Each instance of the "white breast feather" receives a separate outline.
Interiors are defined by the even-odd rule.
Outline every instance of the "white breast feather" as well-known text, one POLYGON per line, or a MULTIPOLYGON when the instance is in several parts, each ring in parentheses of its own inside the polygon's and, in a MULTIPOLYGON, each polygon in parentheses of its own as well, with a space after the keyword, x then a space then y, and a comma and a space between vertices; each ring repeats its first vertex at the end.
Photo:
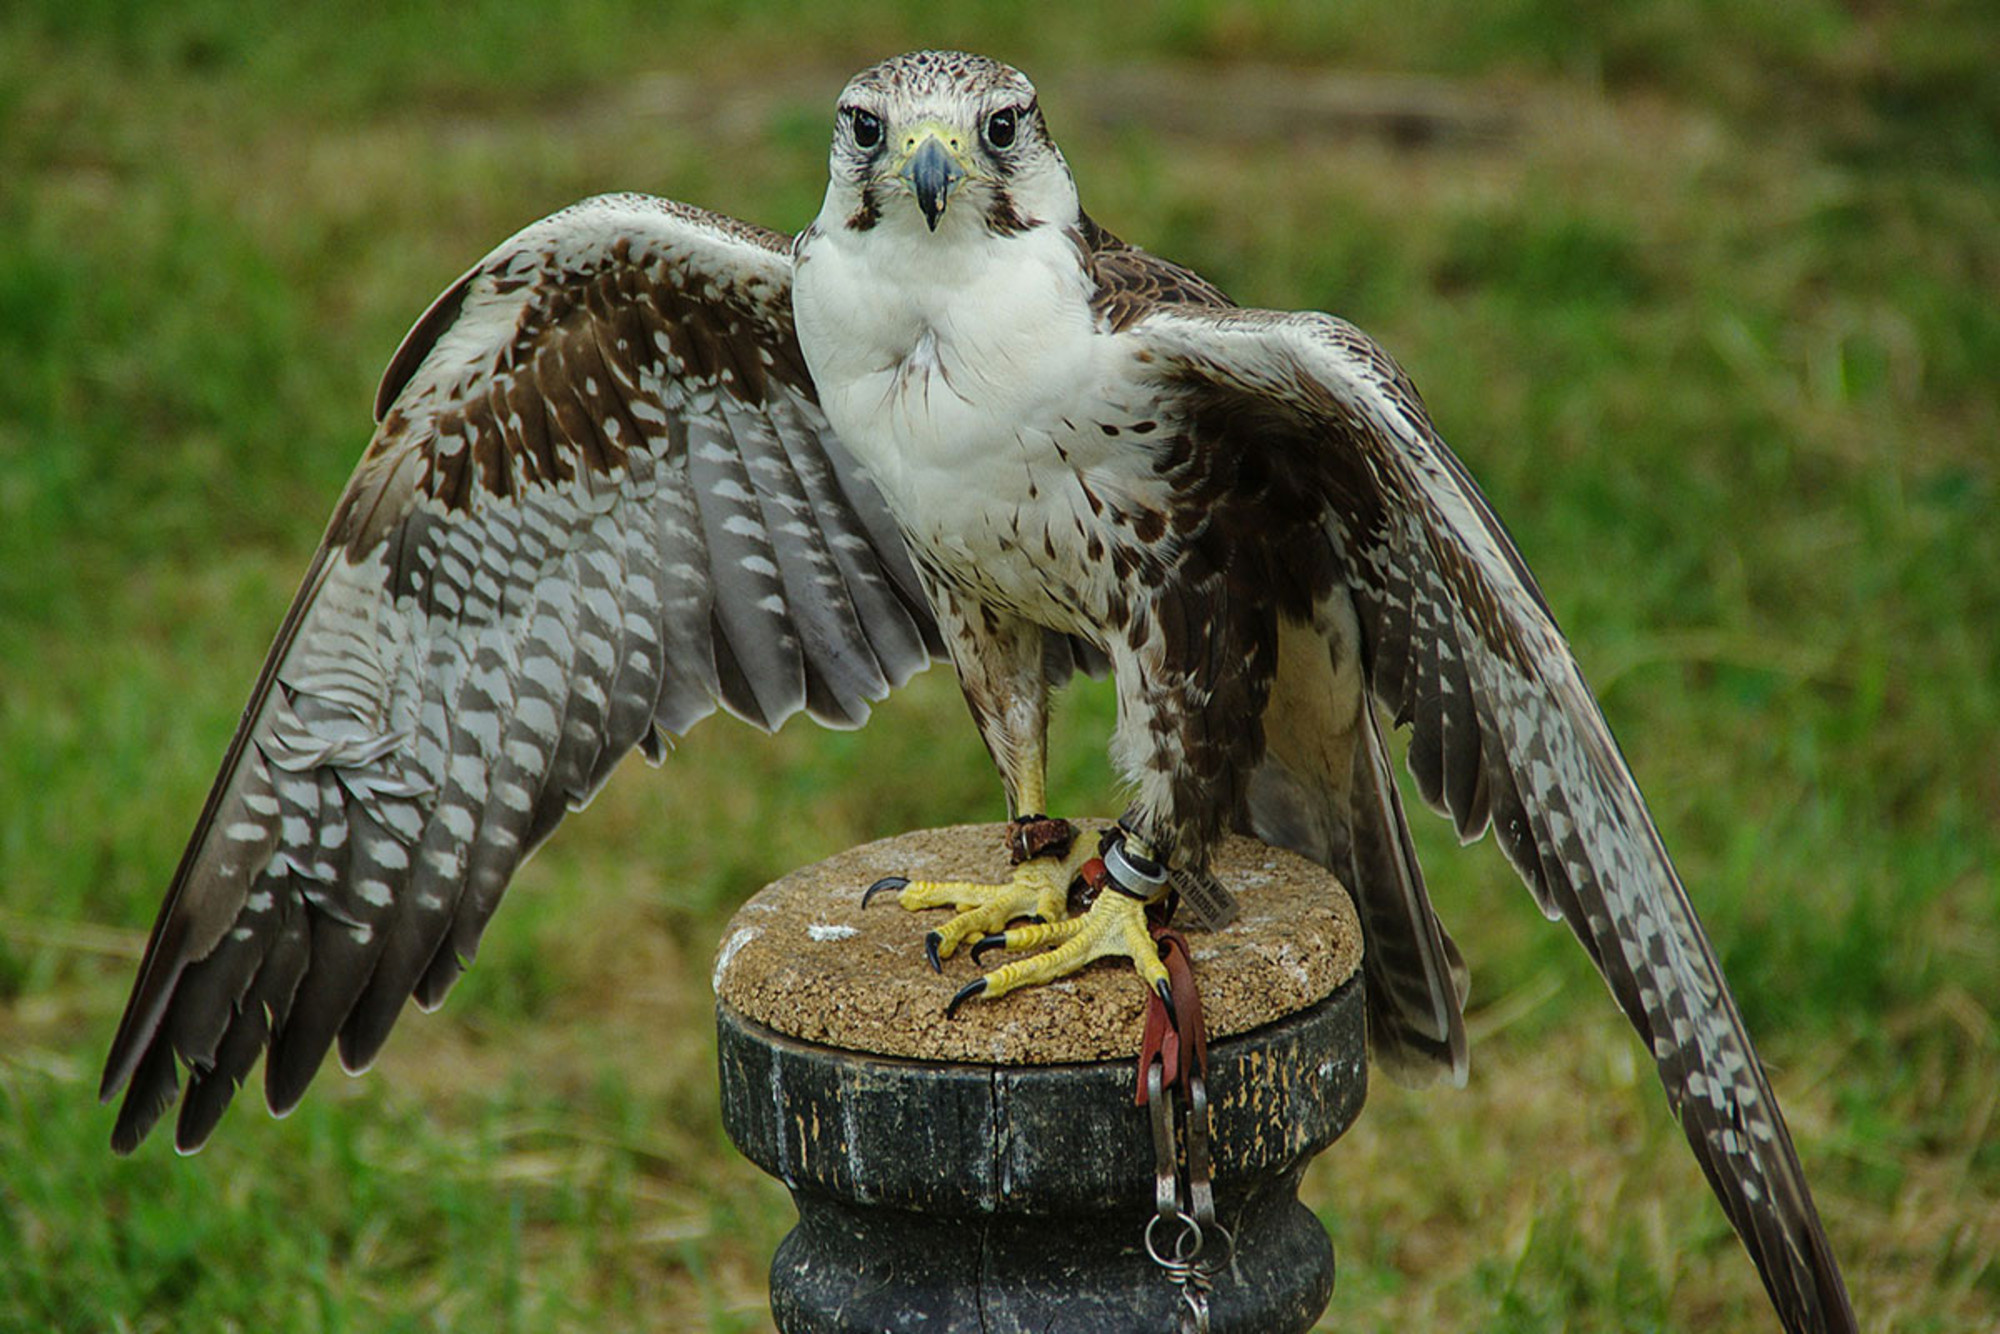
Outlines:
POLYGON ((1125 382, 1123 341, 1097 332, 1089 307, 1090 285, 1071 240, 1052 227, 1004 239, 975 230, 969 217, 954 236, 925 234, 912 209, 910 218, 886 217, 872 230, 855 233, 828 219, 803 250, 793 294, 800 342, 831 425, 874 478, 911 542, 944 562, 1026 595, 1043 584, 1049 536, 1070 574, 1083 579, 1082 538, 1101 521, 1085 501, 1080 479, 1116 497, 1130 490, 1118 473, 1130 463, 1098 425, 1120 415, 1105 398, 1104 385, 1125 382))

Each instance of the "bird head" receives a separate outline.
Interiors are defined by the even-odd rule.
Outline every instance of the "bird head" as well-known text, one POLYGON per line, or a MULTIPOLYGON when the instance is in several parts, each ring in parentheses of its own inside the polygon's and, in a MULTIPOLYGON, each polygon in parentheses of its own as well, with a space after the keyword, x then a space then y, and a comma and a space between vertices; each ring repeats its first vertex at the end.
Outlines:
POLYGON ((1078 213, 1075 189, 1064 160, 1046 133, 1032 83, 1017 70, 985 57, 963 53, 924 51, 897 56, 853 77, 840 96, 830 159, 829 203, 850 228, 865 230, 881 225, 923 228, 931 233, 965 226, 1004 237, 1048 222, 1072 225, 1078 213))

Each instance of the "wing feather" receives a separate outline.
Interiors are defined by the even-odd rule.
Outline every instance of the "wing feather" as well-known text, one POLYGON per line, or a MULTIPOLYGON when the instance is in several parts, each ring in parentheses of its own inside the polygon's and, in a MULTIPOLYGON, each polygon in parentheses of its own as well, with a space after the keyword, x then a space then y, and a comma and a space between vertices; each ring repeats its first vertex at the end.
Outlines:
POLYGON ((685 426, 677 416, 661 423, 668 444, 655 466, 659 477, 651 507, 651 537, 660 557, 659 623, 664 666, 654 709, 655 725, 678 736, 717 709, 721 693, 712 620, 714 585, 709 575, 709 558, 687 464, 685 426))
POLYGON ((637 745, 659 755, 658 731, 682 732, 721 705, 768 729, 801 711, 847 726, 939 652, 938 636, 885 506, 822 419, 791 325, 788 239, 662 200, 614 195, 586 202, 523 230, 456 283, 424 314, 390 364, 377 405, 378 428, 273 646, 158 917, 104 1074, 104 1097, 125 1093, 113 1144, 129 1151, 173 1102, 187 1070, 176 1144, 189 1151, 203 1143, 262 1052, 271 1107, 294 1106, 334 1043, 350 1071, 373 1061, 408 998, 434 1007, 470 961, 516 867, 637 745))
POLYGON ((1351 585, 1374 691, 1381 705, 1412 731, 1410 764, 1424 798, 1452 818, 1466 839, 1497 823, 1502 847, 1547 913, 1567 921, 1649 1050, 1693 1152, 1791 1331, 1854 1330, 1854 1316, 1779 1109, 1708 942, 1633 780, 1531 574, 1474 483, 1433 430, 1414 389, 1389 357, 1357 330, 1328 316, 1158 307, 1130 327, 1147 355, 1136 360, 1192 423, 1253 423, 1211 446, 1264 454, 1264 462, 1318 488, 1351 585))
POLYGON ((758 508, 760 529, 768 535, 770 556, 776 563, 784 604, 791 614, 805 675, 807 706, 817 720, 838 726, 857 726, 866 719, 865 702, 885 698, 889 688, 829 551, 825 529, 816 521, 777 424, 766 415, 755 416, 724 402, 725 417, 741 451, 758 508), (841 701, 860 703, 860 711, 849 714, 841 701))
POLYGON ((730 659, 748 687, 751 707, 741 712, 745 719, 768 729, 805 705, 805 663, 797 628, 790 616, 781 572, 742 453, 736 448, 725 418, 719 413, 697 417, 689 424, 690 475, 701 513, 703 533, 712 556, 716 594, 713 613, 728 645, 730 659))
MULTIPOLYGON (((770 415, 799 486, 798 501, 805 513, 819 517, 819 524, 808 524, 801 540, 823 543, 832 574, 869 646, 873 667, 871 686, 879 682, 880 693, 865 696, 877 700, 890 688, 906 683, 909 664, 926 661, 934 651, 924 638, 932 624, 927 606, 919 599, 915 605, 874 558, 862 507, 840 503, 849 484, 808 419, 791 405, 782 405, 770 415)), ((878 526, 891 523, 885 511, 873 520, 878 526)))
POLYGON ((1439 621, 1444 609, 1435 598, 1420 596, 1412 607, 1410 642, 1411 660, 1407 710, 1412 721, 1407 761, 1422 800, 1436 813, 1450 814, 1444 798, 1446 710, 1451 696, 1441 655, 1442 641, 1451 631, 1439 621))

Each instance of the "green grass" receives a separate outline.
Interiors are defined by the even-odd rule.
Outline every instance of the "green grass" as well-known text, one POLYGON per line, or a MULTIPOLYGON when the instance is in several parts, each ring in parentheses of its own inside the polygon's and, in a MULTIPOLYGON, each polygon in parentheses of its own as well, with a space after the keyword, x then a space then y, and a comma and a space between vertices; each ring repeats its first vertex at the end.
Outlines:
MULTIPOLYGON (((774 874, 872 835, 998 813, 999 793, 949 680, 930 673, 854 736, 705 725, 658 775, 633 765, 522 874, 477 966, 440 1016, 408 1019, 369 1079, 326 1074, 292 1120, 239 1109, 202 1157, 110 1156, 94 1079, 136 952, 272 630, 360 446, 380 366, 431 295, 513 228, 589 192, 645 188, 794 229, 818 206, 827 108, 847 72, 913 44, 972 44, 1027 67, 1101 222, 1211 274, 1247 303, 1332 308, 1371 329, 1405 362, 1535 566, 1637 771, 1761 1043, 1869 1329, 1971 1329, 2000 1307, 2000 761, 2000 97, 1991 6, 1666 3, 1167 3, 1136 22, 1090 6, 1058 24, 972 0, 838 12, 807 4, 483 3, 376 16, 372 6, 21 0, 0 13, 0 1235, 0 1329, 764 1329, 762 1269, 791 1216, 783 1193, 727 1150, 714 1109, 707 960, 733 904, 774 874), (1423 142, 1318 121, 1279 100, 1296 83, 1353 71, 1420 76, 1499 115, 1503 130, 1423 142), (1159 106, 1116 103, 1102 76, 1133 63, 1175 70, 1159 106)), ((1761 1290, 1664 1113, 1655 1081, 1572 942, 1543 923, 1490 847, 1462 853, 1428 820, 1419 832, 1437 899, 1475 968, 1475 1076, 1466 1093, 1377 1091, 1362 1122, 1307 1178, 1342 1260, 1329 1328, 1771 1329, 1761 1290)), ((1053 778, 1063 809, 1112 806, 1101 687, 1067 701, 1053 778)))

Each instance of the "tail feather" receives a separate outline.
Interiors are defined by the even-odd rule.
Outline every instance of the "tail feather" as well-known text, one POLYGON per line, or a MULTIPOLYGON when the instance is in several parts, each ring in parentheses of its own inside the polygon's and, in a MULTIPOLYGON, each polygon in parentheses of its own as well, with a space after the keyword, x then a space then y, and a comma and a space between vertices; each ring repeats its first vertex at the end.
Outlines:
POLYGON ((1404 1086, 1428 1084, 1443 1075, 1462 1087, 1469 1069, 1464 1015, 1470 976, 1459 949, 1444 929, 1430 903, 1403 806, 1372 709, 1364 704, 1362 734, 1354 748, 1351 781, 1347 788, 1348 859, 1343 871, 1363 924, 1370 1038, 1376 1065, 1404 1086))
POLYGON ((1250 832, 1264 841, 1301 855, 1337 873, 1353 897, 1364 935, 1363 972, 1372 1060, 1397 1083, 1417 1088, 1444 1078, 1463 1086, 1469 1068, 1464 1012, 1470 977, 1460 951, 1440 923, 1430 903, 1401 798, 1372 708, 1362 705, 1347 771, 1302 771, 1296 757, 1268 756, 1253 776, 1249 790, 1250 832))

